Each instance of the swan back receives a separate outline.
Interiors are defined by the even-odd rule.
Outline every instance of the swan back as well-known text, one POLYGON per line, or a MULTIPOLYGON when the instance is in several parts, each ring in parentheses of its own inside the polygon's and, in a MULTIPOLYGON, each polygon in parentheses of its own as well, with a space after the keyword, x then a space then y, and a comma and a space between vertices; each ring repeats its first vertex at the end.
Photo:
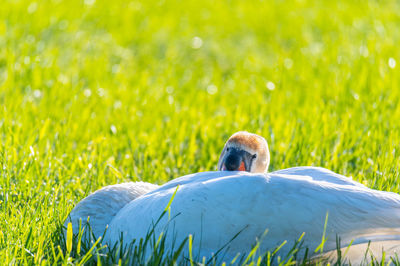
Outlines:
POLYGON ((274 170, 273 174, 289 175, 296 176, 310 177, 313 181, 322 181, 340 185, 348 185, 361 187, 365 187, 365 186, 355 181, 350 178, 336 173, 330 170, 319 167, 303 166, 301 167, 294 167, 286 169, 275 171, 274 170))
POLYGON ((126 241, 145 237, 150 225, 158 219, 174 193, 177 185, 180 185, 171 206, 170 221, 165 215, 155 229, 157 235, 168 227, 168 244, 174 237, 178 243, 183 240, 190 234, 194 235, 194 254, 210 257, 209 251, 217 250, 226 244, 230 254, 234 256, 239 252, 246 252, 268 228, 268 233, 261 245, 263 249, 272 249, 286 239, 289 243, 281 249, 282 253, 287 252, 298 237, 305 231, 305 244, 313 250, 320 244, 324 230, 328 239, 325 245, 327 250, 336 248, 336 235, 342 236, 342 245, 347 245, 354 239, 356 244, 371 240, 400 239, 400 196, 393 193, 372 190, 362 186, 353 186, 337 184, 330 182, 314 180, 310 177, 272 173, 268 174, 252 174, 244 172, 207 172, 187 176, 177 179, 127 204, 115 217, 111 223, 107 240, 110 244, 116 242, 122 232, 126 241), (327 228, 324 224, 328 213, 327 228))

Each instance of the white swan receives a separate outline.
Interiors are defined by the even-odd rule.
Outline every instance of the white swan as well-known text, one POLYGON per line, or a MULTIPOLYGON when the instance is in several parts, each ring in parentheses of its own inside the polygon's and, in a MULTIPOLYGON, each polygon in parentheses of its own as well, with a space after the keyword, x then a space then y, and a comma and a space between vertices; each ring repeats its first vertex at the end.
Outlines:
MULTIPOLYGON (((295 167, 267 174, 269 159, 268 145, 264 138, 247 132, 237 132, 226 142, 218 163, 218 170, 236 170, 250 172, 210 172, 194 174, 176 179, 160 187, 147 183, 128 183, 107 187, 92 194, 77 205, 66 222, 72 221, 75 233, 81 219, 85 221, 89 215, 92 228, 96 236, 102 235, 106 226, 110 226, 105 238, 108 243, 115 243, 122 232, 125 240, 143 237, 151 225, 160 215, 178 185, 180 186, 171 207, 171 217, 177 215, 169 224, 174 226, 177 239, 181 240, 189 234, 195 235, 194 244, 197 254, 209 256, 239 232, 243 230, 228 246, 228 255, 235 256, 237 252, 246 252, 265 229, 269 230, 267 236, 263 241, 262 248, 273 248, 284 240, 293 241, 306 231, 305 244, 314 249, 321 241, 326 214, 329 213, 326 231, 328 239, 325 245, 325 250, 336 249, 336 234, 340 235, 343 248, 353 240, 354 250, 347 255, 355 260, 359 259, 360 247, 365 251, 365 243, 372 239, 376 243, 374 253, 379 256, 382 246, 387 250, 396 251, 400 238, 400 195, 372 190, 348 178, 322 168, 312 167, 295 167)), ((156 229, 158 234, 168 222, 165 216, 156 229)), ((292 247, 289 242, 286 248, 292 247)), ((285 246, 281 251, 285 253, 285 246)))

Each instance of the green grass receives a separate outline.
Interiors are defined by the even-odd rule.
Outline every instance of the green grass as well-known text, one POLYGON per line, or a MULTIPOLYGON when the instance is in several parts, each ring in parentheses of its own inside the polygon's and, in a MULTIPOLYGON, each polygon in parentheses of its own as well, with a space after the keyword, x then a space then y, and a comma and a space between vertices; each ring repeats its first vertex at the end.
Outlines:
POLYGON ((57 229, 74 206, 88 194, 106 185, 129 181, 143 180, 160 184, 177 177, 199 171, 216 170, 219 153, 228 136, 239 130, 246 130, 263 135, 269 141, 272 159, 270 170, 303 165, 321 166, 354 178, 372 188, 400 192, 399 170, 400 164, 400 74, 400 2, 395 0, 381 1, 310 1, 304 0, 290 1, 115 1, 95 0, 46 1, 2 0, 0 11, 0 259, 4 264, 25 263, 32 264, 73 261, 79 257, 60 259, 58 250, 57 229))

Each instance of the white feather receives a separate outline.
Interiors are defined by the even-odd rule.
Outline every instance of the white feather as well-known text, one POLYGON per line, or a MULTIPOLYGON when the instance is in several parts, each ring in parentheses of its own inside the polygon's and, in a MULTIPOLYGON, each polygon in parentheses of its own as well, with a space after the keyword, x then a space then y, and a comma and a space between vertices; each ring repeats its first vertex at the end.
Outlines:
POLYGON ((64 226, 67 227, 68 222, 72 223, 73 232, 78 234, 81 219, 82 222, 82 227, 85 227, 89 216, 89 225, 96 238, 103 235, 107 226, 118 212, 127 204, 138 197, 154 189, 158 188, 158 186, 153 184, 142 182, 131 182, 107 186, 93 193, 79 202, 71 212, 65 222, 64 226))
POLYGON ((172 239, 175 238, 178 244, 190 234, 194 235, 194 254, 208 257, 228 242, 228 257, 233 257, 238 253, 249 252, 256 240, 268 229, 268 233, 261 245, 262 250, 274 248, 285 240, 289 241, 280 251, 282 255, 289 250, 296 239, 305 231, 304 244, 312 251, 320 244, 324 230, 325 218, 328 213, 325 250, 334 250, 336 246, 336 235, 340 236, 343 248, 350 243, 357 244, 366 243, 370 240, 375 241, 400 240, 400 196, 394 193, 373 190, 337 175, 330 175, 327 171, 318 168, 296 169, 267 174, 252 174, 244 172, 205 172, 182 177, 174 180, 132 201, 120 210, 111 222, 106 241, 112 244, 118 240, 122 232, 126 241, 145 237, 150 227, 159 217, 167 205, 177 186, 180 185, 171 207, 171 221, 165 216, 156 227, 156 236, 168 227, 167 247, 171 248, 172 239), (292 175, 296 172, 306 171, 308 176, 292 175), (234 240, 230 241, 240 230, 241 232, 234 240), (314 175, 322 171, 323 176, 314 175))
MULTIPOLYGON (((340 236, 344 254, 348 244, 353 243, 346 256, 354 264, 363 262, 368 241, 372 241, 369 251, 379 258, 384 248, 388 257, 398 251, 400 246, 400 196, 394 193, 372 190, 344 176, 336 174, 326 169, 314 167, 296 167, 265 174, 251 174, 244 172, 208 172, 194 174, 175 179, 160 187, 152 184, 140 182, 108 186, 92 194, 83 200, 74 208, 66 222, 72 221, 74 233, 78 231, 80 218, 84 223, 90 215, 90 224, 96 237, 103 235, 106 225, 110 226, 106 236, 106 242, 113 244, 117 242, 122 231, 125 241, 144 237, 153 223, 158 219, 178 186, 179 188, 171 207, 171 222, 165 216, 155 229, 157 234, 169 227, 167 245, 170 249, 173 237, 179 243, 190 234, 194 235, 194 254, 208 257, 228 242, 227 260, 239 253, 249 252, 252 245, 268 228, 268 233, 262 242, 261 250, 274 248, 285 240, 289 242, 280 250, 281 254, 287 252, 298 237, 305 231, 304 244, 312 251, 321 243, 326 215, 328 214, 326 233, 325 251, 336 250, 336 235, 340 236), (238 232, 242 232, 231 242, 230 241, 238 232)), ((334 261, 336 252, 332 251, 321 255, 334 261)))
POLYGON ((315 167, 303 166, 301 167, 294 167, 273 172, 275 174, 297 175, 300 176, 307 176, 311 177, 314 181, 323 181, 335 184, 344 185, 351 185, 365 187, 365 186, 355 181, 350 178, 336 173, 330 170, 319 167, 315 167))

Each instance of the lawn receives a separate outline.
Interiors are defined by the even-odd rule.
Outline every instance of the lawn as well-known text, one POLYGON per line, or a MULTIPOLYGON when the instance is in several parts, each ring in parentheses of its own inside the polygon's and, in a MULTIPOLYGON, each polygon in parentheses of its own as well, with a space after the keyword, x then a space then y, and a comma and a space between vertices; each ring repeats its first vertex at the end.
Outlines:
POLYGON ((1 0, 0 10, 0 261, 5 264, 37 264, 79 262, 80 256, 69 257, 57 237, 62 223, 74 206, 88 194, 106 185, 140 180, 161 184, 185 174, 216 169, 219 154, 227 138, 236 131, 245 130, 264 136, 269 143, 271 152, 271 171, 296 166, 308 165, 321 166, 351 177, 373 189, 400 192, 400 71, 400 2, 395 0, 381 1, 309 1, 305 0, 245 1, 119 1, 91 0, 49 1, 1 0))

